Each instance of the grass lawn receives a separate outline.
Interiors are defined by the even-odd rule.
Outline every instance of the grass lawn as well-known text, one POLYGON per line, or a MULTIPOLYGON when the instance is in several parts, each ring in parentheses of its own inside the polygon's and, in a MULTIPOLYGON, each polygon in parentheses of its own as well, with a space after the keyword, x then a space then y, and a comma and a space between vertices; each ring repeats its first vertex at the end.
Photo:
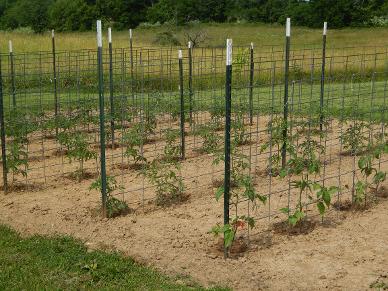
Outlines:
MULTIPOLYGON (((386 91, 387 81, 382 81, 368 82, 348 83, 337 83, 327 82, 325 88, 324 105, 327 116, 352 118, 356 117, 364 120, 387 121, 386 111, 388 103, 386 91)), ((319 113, 320 84, 310 84, 306 81, 289 85, 289 109, 291 114, 306 116, 319 113)), ((136 106, 145 108, 149 107, 155 114, 174 113, 179 117, 180 107, 180 96, 178 91, 169 91, 171 92, 135 93, 136 106)), ((283 109, 283 84, 272 87, 268 86, 258 86, 253 89, 253 114, 281 113, 283 109)), ((222 87, 212 90, 194 90, 193 95, 194 112, 199 112, 217 110, 224 110, 224 89, 222 87)), ((40 112, 40 110, 53 110, 54 102, 54 96, 51 92, 42 94, 27 94, 17 97, 18 107, 31 112, 40 112)), ((94 93, 80 93, 72 92, 68 94, 64 94, 59 97, 61 111, 64 113, 78 105, 83 107, 79 100, 88 101, 97 113, 98 103, 98 96, 94 93)), ((234 88, 232 92, 233 108, 242 107, 244 111, 248 113, 249 95, 248 88, 234 88)), ((122 106, 133 106, 130 96, 123 97, 120 93, 114 96, 116 110, 120 116, 122 106), (129 102, 125 105, 124 98, 129 102)), ((11 108, 11 102, 9 94, 5 99, 4 105, 7 119, 11 108)), ((186 93, 185 111, 188 111, 189 101, 186 93)), ((106 108, 109 109, 109 94, 106 94, 106 108)))
MULTIPOLYGON (((125 258, 119 254, 96 251, 88 252, 86 247, 80 242, 69 237, 50 237, 34 236, 22 239, 18 233, 5 226, 0 225, 0 290, 119 290, 206 290, 194 284, 190 286, 177 284, 175 280, 162 275, 151 269, 141 266, 129 258, 125 258)), ((228 289, 214 288, 209 290, 226 290, 228 289)))

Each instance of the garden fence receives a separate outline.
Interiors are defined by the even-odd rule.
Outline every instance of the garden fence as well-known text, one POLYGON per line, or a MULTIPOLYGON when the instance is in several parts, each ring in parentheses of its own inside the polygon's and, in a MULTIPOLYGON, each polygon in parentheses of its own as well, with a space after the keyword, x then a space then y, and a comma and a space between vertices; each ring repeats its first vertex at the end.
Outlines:
MULTIPOLYGON (((233 53, 225 48, 202 48, 189 46, 185 48, 137 48, 131 43, 128 48, 116 48, 113 41, 97 50, 56 51, 53 37, 53 51, 20 53, 14 50, 0 55, 0 112, 3 172, 3 188, 6 192, 55 186, 65 179, 96 184, 102 191, 104 215, 113 216, 122 201, 133 211, 150 211, 207 195, 224 197, 224 224, 234 233, 242 227, 249 237, 250 228, 243 225, 264 229, 271 223, 297 219, 299 215, 317 217, 326 205, 325 190, 332 192, 331 204, 341 209, 347 200, 354 202, 361 198, 360 182, 369 180, 359 160, 370 158, 370 166, 377 171, 387 171, 387 154, 367 156, 386 143, 388 47, 326 48, 326 35, 322 46, 294 50, 288 34, 285 48, 251 45, 247 47, 233 46, 233 53), (300 184, 307 181, 304 189, 300 184)), ((219 229, 226 237, 229 230, 225 227, 219 229)))

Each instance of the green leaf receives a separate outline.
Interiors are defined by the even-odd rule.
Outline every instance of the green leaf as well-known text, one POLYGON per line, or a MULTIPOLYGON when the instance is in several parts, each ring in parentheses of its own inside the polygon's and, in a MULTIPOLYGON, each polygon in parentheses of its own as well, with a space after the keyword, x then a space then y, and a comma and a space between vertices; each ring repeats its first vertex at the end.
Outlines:
POLYGON ((216 196, 216 200, 219 201, 219 200, 224 194, 224 186, 222 186, 218 188, 215 195, 216 196))
POLYGON ((326 209, 325 206, 323 202, 318 202, 317 205, 317 207, 321 216, 323 216, 325 212, 326 209))
POLYGON ((255 224, 255 222, 254 218, 250 217, 244 217, 245 221, 249 224, 248 225, 251 229, 254 228, 255 224))
POLYGON ((329 206, 331 202, 331 196, 329 192, 329 190, 328 192, 327 190, 323 192, 322 198, 326 205, 329 206))
POLYGON ((376 184, 378 184, 382 182, 386 179, 386 172, 378 171, 380 172, 377 172, 373 178, 373 182, 376 184))
POLYGON ((257 194, 257 198, 264 204, 265 204, 267 200, 267 196, 265 196, 257 194))
POLYGON ((283 168, 280 172, 279 174, 280 178, 283 178, 287 176, 287 169, 283 168))
POLYGON ((364 169, 365 165, 366 165, 366 161, 365 157, 361 157, 358 162, 358 166, 360 169, 364 169))
POLYGON ((290 211, 291 210, 287 207, 285 208, 281 208, 280 211, 281 212, 288 215, 290 211))
POLYGON ((298 220, 298 221, 304 218, 305 216, 304 212, 302 211, 297 210, 294 215, 298 220))
POLYGON ((290 216, 288 219, 289 224, 293 226, 295 226, 299 220, 294 216, 290 216))
POLYGON ((224 234, 224 243, 226 248, 228 248, 232 245, 234 238, 234 232, 230 225, 225 225, 224 234))

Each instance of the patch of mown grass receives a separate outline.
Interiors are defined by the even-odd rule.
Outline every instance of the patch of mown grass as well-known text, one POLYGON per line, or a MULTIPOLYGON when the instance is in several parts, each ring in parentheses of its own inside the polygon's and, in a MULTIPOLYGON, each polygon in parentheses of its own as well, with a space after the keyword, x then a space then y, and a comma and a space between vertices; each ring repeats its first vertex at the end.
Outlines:
MULTIPOLYGON (((118 253, 107 253, 100 251, 88 252, 86 247, 80 242, 70 237, 62 236, 50 237, 34 236, 22 239, 18 233, 5 226, 0 225, 0 290, 111 290, 206 290, 196 285, 191 286, 179 284, 172 278, 167 277, 149 268, 139 265, 131 259, 123 257, 118 253)), ((210 290, 228 290, 220 288, 213 288, 210 290)))

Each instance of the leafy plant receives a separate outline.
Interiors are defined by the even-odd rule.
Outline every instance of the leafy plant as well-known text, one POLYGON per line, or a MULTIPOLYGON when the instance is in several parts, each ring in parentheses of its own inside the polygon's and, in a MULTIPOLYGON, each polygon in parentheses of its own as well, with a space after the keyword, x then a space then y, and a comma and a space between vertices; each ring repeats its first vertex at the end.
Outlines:
POLYGON ((183 180, 177 173, 181 166, 177 163, 169 162, 165 160, 154 159, 143 171, 143 175, 149 180, 152 185, 156 187, 156 204, 159 206, 168 206, 172 204, 180 202, 184 200, 184 185, 183 180))
POLYGON ((181 152, 181 146, 179 142, 180 131, 179 130, 171 129, 166 129, 164 132, 166 143, 163 151, 164 155, 163 154, 163 159, 168 162, 172 162, 178 160, 180 156, 181 152))
MULTIPOLYGON (((118 199, 112 196, 112 194, 115 190, 122 189, 123 189, 123 187, 118 185, 118 184, 115 178, 111 176, 107 176, 106 193, 107 193, 106 210, 106 214, 108 218, 113 218, 118 216, 127 214, 130 210, 126 202, 118 199)), ((102 183, 101 176, 100 178, 93 182, 89 188, 91 190, 97 190, 101 191, 102 187, 102 183)))
POLYGON ((233 139, 233 143, 237 146, 246 144, 249 142, 249 138, 245 127, 243 115, 241 111, 236 114, 236 119, 232 121, 231 126, 233 139))
POLYGON ((361 173, 361 177, 356 183, 353 191, 354 195, 353 200, 356 205, 366 205, 369 190, 373 193, 377 193, 382 182, 386 181, 386 172, 377 169, 374 165, 374 160, 379 159, 383 153, 388 152, 388 148, 385 143, 381 146, 378 146, 371 152, 361 157, 358 161, 358 167, 361 173))
MULTIPOLYGON (((218 224, 212 228, 211 233, 217 236, 223 233, 224 237, 224 244, 226 248, 229 248, 233 243, 236 237, 236 235, 239 229, 243 229, 247 226, 251 229, 255 227, 255 220, 252 216, 240 215, 239 210, 240 203, 248 199, 251 202, 254 209, 258 208, 260 203, 264 204, 268 198, 259 194, 255 191, 252 177, 246 173, 249 168, 249 160, 247 156, 236 152, 236 147, 234 147, 232 156, 231 181, 231 187, 229 195, 229 203, 233 210, 233 214, 228 224, 222 226, 218 224)), ((225 191, 224 185, 217 189, 215 196, 217 201, 224 195, 225 191)), ((216 164, 225 159, 223 155, 214 160, 216 164)))
POLYGON ((22 143, 19 139, 15 139, 9 143, 7 147, 8 148, 7 159, 7 172, 12 172, 13 182, 15 181, 15 176, 19 174, 20 174, 25 177, 27 176, 28 164, 28 154, 24 143, 22 143))
POLYGON ((136 124, 125 134, 123 136, 123 142, 125 146, 126 144, 126 149, 124 153, 125 156, 134 158, 133 159, 135 164, 146 161, 145 157, 142 155, 141 150, 142 145, 147 141, 147 137, 141 124, 136 124))
MULTIPOLYGON (((260 154, 272 147, 272 151, 268 160, 267 172, 273 176, 278 176, 282 168, 281 162, 282 160, 281 151, 283 146, 284 140, 283 135, 283 131, 286 127, 286 123, 285 123, 283 118, 279 117, 275 117, 275 118, 267 123, 267 132, 270 136, 268 140, 262 145, 260 149, 260 154)), ((287 152, 292 152, 293 148, 291 144, 293 140, 298 136, 296 135, 292 135, 288 131, 286 142, 286 148, 287 152)))
POLYGON ((367 130, 370 129, 368 125, 363 122, 354 122, 354 124, 352 124, 344 131, 340 137, 340 139, 343 145, 344 149, 349 151, 351 155, 356 155, 360 154, 366 149, 369 139, 364 133, 366 129, 367 130))
POLYGON ((196 130, 196 134, 200 136, 203 140, 201 148, 200 147, 201 152, 207 153, 208 154, 217 152, 220 144, 221 138, 216 132, 216 127, 212 124, 203 124, 205 125, 200 125, 196 130))
POLYGON ((70 162, 76 159, 79 163, 79 167, 74 174, 78 181, 82 180, 84 176, 84 162, 94 158, 95 160, 97 157, 97 153, 89 149, 89 144, 87 139, 87 135, 82 133, 78 133, 60 132, 57 137, 60 144, 66 148, 66 152, 65 153, 70 162))
POLYGON ((314 183, 313 187, 316 192, 316 204, 319 212, 322 217, 323 217, 326 212, 326 210, 330 207, 331 203, 332 196, 334 193, 338 192, 339 188, 334 186, 328 187, 326 187, 321 185, 317 183, 314 183))
POLYGON ((330 200, 328 196, 330 194, 335 190, 332 187, 328 189, 313 182, 310 178, 310 176, 319 174, 321 165, 318 155, 324 152, 324 147, 322 146, 316 141, 312 139, 307 139, 299 145, 298 150, 294 148, 291 148, 290 153, 290 158, 287 163, 287 167, 281 170, 280 174, 281 178, 287 175, 294 175, 300 178, 291 182, 291 186, 299 191, 298 201, 294 209, 294 214, 289 207, 280 209, 280 211, 288 216, 288 223, 293 227, 297 225, 305 216, 304 208, 305 204, 302 199, 303 194, 306 194, 310 201, 313 200, 312 194, 314 187, 317 191, 317 199, 316 203, 319 211, 323 216, 326 208, 330 205, 330 200))
POLYGON ((225 102, 222 100, 218 98, 216 98, 212 103, 211 108, 210 106, 209 111, 211 116, 211 120, 216 130, 220 130, 224 128, 223 121, 224 115, 225 117, 225 102))

